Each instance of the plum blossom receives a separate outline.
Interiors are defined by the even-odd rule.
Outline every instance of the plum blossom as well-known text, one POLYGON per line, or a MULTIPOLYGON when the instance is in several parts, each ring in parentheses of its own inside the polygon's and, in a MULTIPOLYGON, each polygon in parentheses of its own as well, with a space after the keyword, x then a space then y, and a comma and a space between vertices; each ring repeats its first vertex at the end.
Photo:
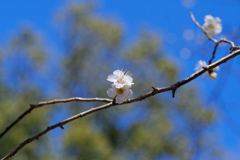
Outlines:
POLYGON ((222 30, 221 19, 218 17, 217 16, 214 20, 214 17, 210 15, 206 15, 204 19, 205 23, 203 24, 203 28, 208 34, 213 36, 219 34, 222 30))
POLYGON ((199 60, 197 64, 195 66, 195 71, 198 71, 202 69, 202 68, 207 66, 207 63, 205 61, 199 60))
POLYGON ((108 96, 112 98, 114 98, 115 96, 116 103, 120 104, 124 102, 125 99, 130 98, 133 94, 132 90, 129 88, 132 86, 126 85, 125 85, 121 88, 117 88, 116 85, 112 84, 112 88, 109 88, 107 91, 108 96))
POLYGON ((124 71, 124 72, 120 70, 116 70, 112 73, 114 74, 109 75, 107 79, 108 81, 113 82, 116 87, 117 88, 121 88, 125 85, 127 85, 131 87, 131 85, 135 84, 132 82, 133 80, 131 76, 130 77, 130 72, 128 72, 124 71))
MULTIPOLYGON (((215 80, 217 76, 217 74, 218 73, 214 72, 219 70, 219 66, 216 67, 212 69, 207 72, 206 71, 203 75, 204 78, 207 74, 209 76, 207 77, 213 78, 211 79, 215 80)), ((199 60, 197 64, 196 63, 195 71, 198 71, 202 69, 202 68, 207 66, 207 63, 205 61, 199 60)))

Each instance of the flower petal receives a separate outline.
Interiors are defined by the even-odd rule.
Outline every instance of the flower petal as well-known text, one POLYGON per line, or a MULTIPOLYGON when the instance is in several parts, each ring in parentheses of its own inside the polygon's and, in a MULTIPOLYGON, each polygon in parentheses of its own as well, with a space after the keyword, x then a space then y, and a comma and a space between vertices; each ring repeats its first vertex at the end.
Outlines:
POLYGON ((117 94, 115 89, 111 88, 110 87, 107 91, 108 96, 112 98, 114 98, 116 95, 117 94))
POLYGON ((218 71, 220 69, 219 66, 216 67, 211 70, 215 71, 218 71))
POLYGON ((211 72, 209 75, 209 77, 213 79, 214 81, 216 79, 217 75, 217 73, 215 72, 211 72))
POLYGON ((132 97, 133 93, 131 89, 127 89, 125 93, 125 97, 126 99, 132 97))
POLYGON ((205 22, 213 22, 214 20, 214 19, 212 15, 206 15, 204 19, 205 22))
POLYGON ((207 63, 205 61, 199 60, 197 64, 195 66, 195 71, 198 71, 202 69, 202 68, 207 66, 207 63))
POLYGON ((116 85, 114 84, 111 85, 114 90, 116 89, 116 85))
POLYGON ((208 76, 209 76, 208 72, 204 72, 202 75, 202 77, 203 79, 208 76))
POLYGON ((111 82, 116 82, 117 81, 116 77, 117 79, 116 75, 112 74, 110 76, 109 74, 107 80, 111 82))
POLYGON ((120 88, 124 87, 124 84, 121 84, 117 82, 114 82, 114 84, 116 88, 120 88))
POLYGON ((121 88, 126 89, 132 88, 131 87, 131 85, 125 85, 121 88))
POLYGON ((215 20, 217 23, 221 23, 221 19, 218 17, 216 17, 215 20))
POLYGON ((197 62, 203 67, 207 66, 207 63, 204 61, 201 60, 197 62))
POLYGON ((116 98, 116 103, 120 104, 124 102, 125 97, 123 96, 118 95, 116 98))
POLYGON ((132 77, 128 75, 124 75, 124 80, 127 85, 133 85, 135 83, 132 83, 133 79, 132 77))
POLYGON ((122 77, 124 74, 124 72, 120 70, 116 70, 112 73, 118 77, 122 77))

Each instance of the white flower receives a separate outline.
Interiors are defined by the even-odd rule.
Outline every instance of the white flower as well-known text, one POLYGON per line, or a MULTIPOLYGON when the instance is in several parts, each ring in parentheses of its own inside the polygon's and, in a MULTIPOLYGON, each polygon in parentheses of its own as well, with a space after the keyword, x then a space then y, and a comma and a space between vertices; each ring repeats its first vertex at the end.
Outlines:
POLYGON ((209 34, 213 36, 220 33, 222 30, 221 19, 217 17, 214 20, 213 16, 209 15, 206 15, 204 19, 205 23, 203 25, 203 29, 209 34))
MULTIPOLYGON (((207 75, 214 80, 216 79, 217 75, 217 73, 213 71, 218 71, 219 70, 219 66, 218 66, 212 69, 207 72, 204 73, 203 76, 204 77, 207 75)), ((202 69, 202 68, 207 66, 207 63, 205 61, 199 60, 197 64, 196 63, 195 71, 198 71, 202 69)))
POLYGON ((121 88, 115 88, 117 87, 113 84, 112 83, 112 88, 109 88, 107 91, 108 96, 112 98, 114 98, 116 95, 115 101, 116 99, 116 103, 120 104, 124 102, 125 99, 130 98, 133 94, 132 90, 131 90, 129 85, 125 85, 121 88))
POLYGON ((133 81, 132 77, 128 74, 130 73, 125 71, 126 72, 124 72, 120 70, 116 70, 112 73, 114 74, 109 75, 107 79, 108 81, 113 82, 116 87, 117 88, 121 88, 125 85, 127 85, 131 87, 131 85, 135 84, 131 82, 133 81))
POLYGON ((199 60, 197 64, 195 66, 195 71, 198 71, 202 69, 202 68, 207 66, 207 63, 205 61, 199 60))

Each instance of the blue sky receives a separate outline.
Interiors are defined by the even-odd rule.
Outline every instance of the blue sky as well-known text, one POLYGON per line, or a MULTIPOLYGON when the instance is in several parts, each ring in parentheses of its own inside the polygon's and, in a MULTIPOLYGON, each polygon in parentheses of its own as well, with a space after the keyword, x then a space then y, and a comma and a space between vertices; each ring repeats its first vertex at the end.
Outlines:
MULTIPOLYGON (((194 72, 193 68, 196 62, 201 59, 207 61, 210 59, 214 44, 206 39, 203 39, 203 35, 200 30, 193 23, 189 15, 189 9, 193 10, 194 15, 201 25, 205 22, 203 20, 205 15, 210 14, 221 18, 223 26, 223 32, 214 38, 222 38, 220 37, 232 38, 232 34, 228 32, 236 32, 240 24, 240 1, 236 0, 157 0, 130 0, 126 1, 118 0, 98 0, 98 12, 103 15, 113 19, 119 22, 123 26, 127 40, 131 41, 138 32, 141 27, 145 27, 158 32, 163 40, 163 50, 167 53, 167 56, 180 67, 181 72, 179 76, 179 80, 185 78, 194 72)), ((220 95, 214 96, 217 101, 213 101, 220 107, 221 112, 216 129, 213 130, 221 140, 223 146, 226 151, 226 159, 233 160, 240 156, 240 141, 236 131, 240 125, 239 118, 240 112, 238 98, 239 96, 238 91, 239 87, 238 72, 240 58, 238 57, 230 62, 222 65, 219 74, 219 78, 215 81, 200 78, 190 83, 197 84, 201 92, 200 96, 206 100, 206 105, 211 103, 212 94, 218 94, 216 89, 222 82, 226 85, 220 95), (230 124, 235 126, 231 128, 230 124)), ((17 29, 23 25, 28 24, 38 31, 45 39, 49 39, 51 46, 54 50, 59 50, 58 45, 59 36, 54 23, 54 15, 59 8, 66 4, 66 1, 60 0, 51 1, 43 0, 38 0, 34 1, 28 0, 21 1, 17 0, 0 0, 0 44, 10 37, 17 29)), ((221 45, 217 52, 216 60, 227 54, 229 45, 221 45)), ((240 44, 240 41, 234 40, 236 44, 240 44)))

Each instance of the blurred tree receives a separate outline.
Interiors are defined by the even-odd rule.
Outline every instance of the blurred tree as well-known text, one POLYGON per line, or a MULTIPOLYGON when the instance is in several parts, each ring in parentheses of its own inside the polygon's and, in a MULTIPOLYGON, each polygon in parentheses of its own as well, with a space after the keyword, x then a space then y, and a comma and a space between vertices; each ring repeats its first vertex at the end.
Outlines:
MULTIPOLYGON (((40 89, 39 84, 41 80, 41 76, 44 76, 41 71, 42 67, 45 63, 46 50, 44 49, 40 40, 36 34, 32 30, 28 28, 22 28, 20 31, 13 35, 12 39, 7 43, 1 55, 1 64, 0 97, 0 115, 1 113, 0 120, 1 132, 11 123, 22 113, 26 110, 31 102, 36 102, 43 98, 43 94, 40 89)), ((30 137, 39 132, 45 128, 49 120, 47 114, 48 110, 40 110, 37 112, 32 112, 30 116, 24 117, 26 118, 11 129, 6 135, 0 139, 1 148, 0 153, 0 157, 3 157, 9 152, 19 145, 22 141, 30 137)), ((47 144, 42 138, 39 142, 32 145, 28 145, 25 149, 20 151, 16 157, 13 157, 13 159, 33 159, 33 157, 37 160, 36 156, 41 152, 37 152, 40 148, 44 149, 47 144)))
MULTIPOLYGON (((176 99, 172 99, 168 93, 154 96, 143 101, 122 106, 118 106, 101 111, 75 121, 67 125, 65 130, 60 132, 56 131, 48 136, 42 137, 39 141, 29 144, 13 157, 13 159, 76 159, 88 160, 101 159, 105 160, 140 159, 195 159, 205 152, 209 156, 216 156, 214 152, 217 147, 209 145, 205 131, 213 123, 215 114, 208 108, 204 107, 196 96, 194 87, 186 87, 178 90, 176 99)), ((176 81, 178 69, 170 60, 165 57, 161 49, 159 36, 147 30, 142 30, 135 40, 134 44, 130 45, 125 42, 123 31, 120 25, 110 19, 104 18, 97 14, 95 5, 91 3, 71 3, 59 12, 57 19, 60 31, 63 35, 63 42, 60 47, 64 50, 64 55, 60 65, 61 75, 55 75, 60 79, 54 83, 57 87, 55 94, 61 97, 107 97, 106 91, 111 85, 106 80, 107 76, 119 67, 132 71, 135 84, 132 88, 135 97, 150 91, 152 86, 166 86, 176 81)), ((25 109, 29 102, 44 100, 44 92, 41 92, 36 76, 44 76, 40 68, 45 62, 46 55, 35 35, 30 30, 24 30, 19 33, 6 50, 12 54, 2 53, 6 55, 2 60, 3 68, 2 72, 3 76, 0 90, 1 106, 0 111, 1 117, 0 124, 1 128, 12 121, 25 109), (11 61, 11 67, 7 62, 11 61)), ((0 151, 1 158, 27 138, 35 135, 49 123, 72 115, 101 104, 102 103, 73 103, 65 104, 67 112, 59 113, 63 110, 52 108, 50 113, 57 113, 46 118, 50 108, 39 109, 38 112, 33 112, 17 125, 4 137, 0 140, 0 144, 4 146, 0 151)))
MULTIPOLYGON (((185 99, 178 99, 174 101, 164 94, 153 97, 141 102, 107 109, 86 117, 76 122, 69 124, 69 128, 64 133, 64 143, 62 146, 63 159, 69 158, 76 159, 162 159, 165 157, 173 157, 179 159, 193 159, 201 153, 216 150, 212 146, 206 149, 202 149, 205 136, 205 129, 214 121, 214 113, 209 109, 202 107, 193 90, 187 89, 177 94, 186 95, 191 95, 192 103, 187 96, 185 99), (177 117, 168 115, 173 112, 177 113, 177 117), (185 127, 180 133, 178 129, 179 126, 185 127), (199 138, 192 138, 196 133, 199 138), (197 125, 201 129, 195 129, 197 125)), ((68 6, 58 15, 64 39, 65 53, 63 64, 65 71, 62 80, 62 88, 61 93, 64 93, 64 97, 72 97, 76 96, 89 97, 106 97, 106 90, 110 87, 110 83, 106 82, 107 75, 119 67, 132 71, 135 84, 132 88, 135 96, 148 92, 152 86, 161 86, 168 85, 176 81, 177 74, 178 70, 176 66, 167 59, 161 51, 159 35, 143 29, 133 45, 125 44, 123 37, 123 32, 120 26, 111 20, 102 17, 97 14, 93 4, 74 3, 68 6)), ((96 104, 72 103, 71 114, 75 114, 88 108, 96 106, 96 104)))

